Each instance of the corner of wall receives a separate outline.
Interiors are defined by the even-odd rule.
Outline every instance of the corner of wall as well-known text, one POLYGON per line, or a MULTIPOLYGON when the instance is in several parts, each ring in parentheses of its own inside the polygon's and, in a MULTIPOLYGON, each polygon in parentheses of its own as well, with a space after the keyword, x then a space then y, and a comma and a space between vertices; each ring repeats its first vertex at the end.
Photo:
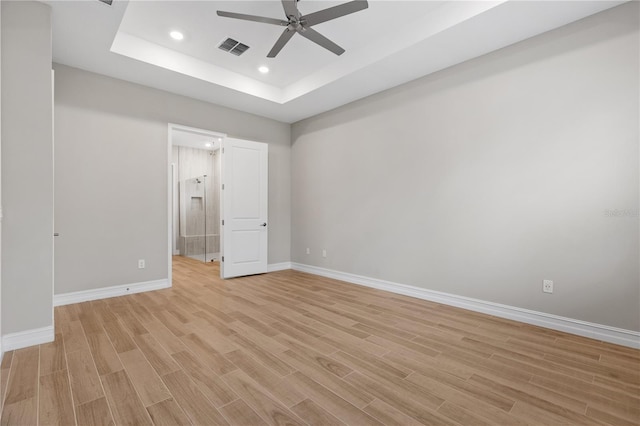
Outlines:
POLYGON ((4 350, 9 351, 46 343, 54 341, 55 335, 53 325, 14 333, 6 334, 2 336, 2 345, 4 350))
POLYGON ((3 212, 1 242, 1 271, 2 323, 0 345, 2 352, 14 349, 23 344, 38 344, 53 338, 53 308, 52 303, 53 267, 53 170, 51 64, 52 56, 51 33, 51 6, 36 2, 2 2, 1 30, 3 67, 1 76, 3 113, 2 118, 2 191, 3 212), (32 266, 34 259, 42 259, 36 266, 32 266), (29 291, 25 292, 25 283, 29 283, 29 291))

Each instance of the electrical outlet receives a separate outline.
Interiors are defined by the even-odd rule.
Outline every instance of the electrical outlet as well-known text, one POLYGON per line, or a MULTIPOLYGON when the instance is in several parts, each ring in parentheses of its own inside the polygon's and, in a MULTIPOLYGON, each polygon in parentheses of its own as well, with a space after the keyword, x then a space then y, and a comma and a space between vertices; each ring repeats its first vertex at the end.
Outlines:
POLYGON ((327 253, 326 249, 323 249, 322 252, 322 257, 325 258, 327 257, 327 253))
POLYGON ((309 255, 311 253, 310 248, 306 248, 306 254, 309 255))
POLYGON ((553 281, 551 280, 543 280, 543 292, 548 293, 553 293, 553 281))
POLYGON ((145 267, 145 260, 143 259, 139 259, 138 262, 138 269, 144 269, 145 267))

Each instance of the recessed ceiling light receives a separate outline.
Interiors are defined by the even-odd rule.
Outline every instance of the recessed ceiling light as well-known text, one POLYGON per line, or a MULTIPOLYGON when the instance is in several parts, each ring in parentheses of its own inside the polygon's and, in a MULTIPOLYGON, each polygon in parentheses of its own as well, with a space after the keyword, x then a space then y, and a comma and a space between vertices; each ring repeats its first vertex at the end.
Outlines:
POLYGON ((213 144, 209 142, 207 142, 206 144, 205 142, 205 147, 206 147, 208 148, 213 146, 213 144))
POLYGON ((269 72, 269 68, 265 66, 260 66, 258 69, 260 73, 261 73, 265 74, 269 72))
POLYGON ((170 37, 174 39, 175 40, 182 40, 184 39, 184 35, 182 32, 174 30, 169 33, 170 37))

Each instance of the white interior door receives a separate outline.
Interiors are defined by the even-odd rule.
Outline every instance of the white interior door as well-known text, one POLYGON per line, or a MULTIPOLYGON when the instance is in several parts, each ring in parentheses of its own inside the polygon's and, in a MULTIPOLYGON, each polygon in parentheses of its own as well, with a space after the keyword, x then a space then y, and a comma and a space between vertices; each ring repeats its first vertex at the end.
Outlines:
POLYGON ((268 221, 267 213, 268 201, 268 144, 229 138, 222 140, 222 155, 221 160, 222 184, 221 199, 222 203, 221 278, 228 278, 263 273, 267 273, 268 221))

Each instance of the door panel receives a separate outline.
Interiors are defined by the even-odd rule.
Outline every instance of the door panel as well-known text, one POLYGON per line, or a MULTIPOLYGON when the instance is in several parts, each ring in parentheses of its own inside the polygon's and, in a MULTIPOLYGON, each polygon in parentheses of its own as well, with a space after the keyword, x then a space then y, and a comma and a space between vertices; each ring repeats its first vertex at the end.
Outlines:
POLYGON ((268 144, 228 138, 222 142, 222 181, 223 185, 222 196, 223 225, 222 230, 222 248, 221 277, 228 278, 267 272, 268 219, 267 215, 268 199, 268 144))
POLYGON ((234 213, 237 220, 259 220, 263 213, 261 210, 261 190, 260 171, 261 151, 254 149, 234 146, 230 149, 232 153, 231 158, 232 162, 230 171, 233 188, 230 193, 233 198, 234 213))
POLYGON ((233 244, 232 250, 235 255, 233 260, 235 264, 247 263, 260 261, 260 244, 263 237, 263 232, 250 230, 237 230, 233 232, 232 244, 233 244))

